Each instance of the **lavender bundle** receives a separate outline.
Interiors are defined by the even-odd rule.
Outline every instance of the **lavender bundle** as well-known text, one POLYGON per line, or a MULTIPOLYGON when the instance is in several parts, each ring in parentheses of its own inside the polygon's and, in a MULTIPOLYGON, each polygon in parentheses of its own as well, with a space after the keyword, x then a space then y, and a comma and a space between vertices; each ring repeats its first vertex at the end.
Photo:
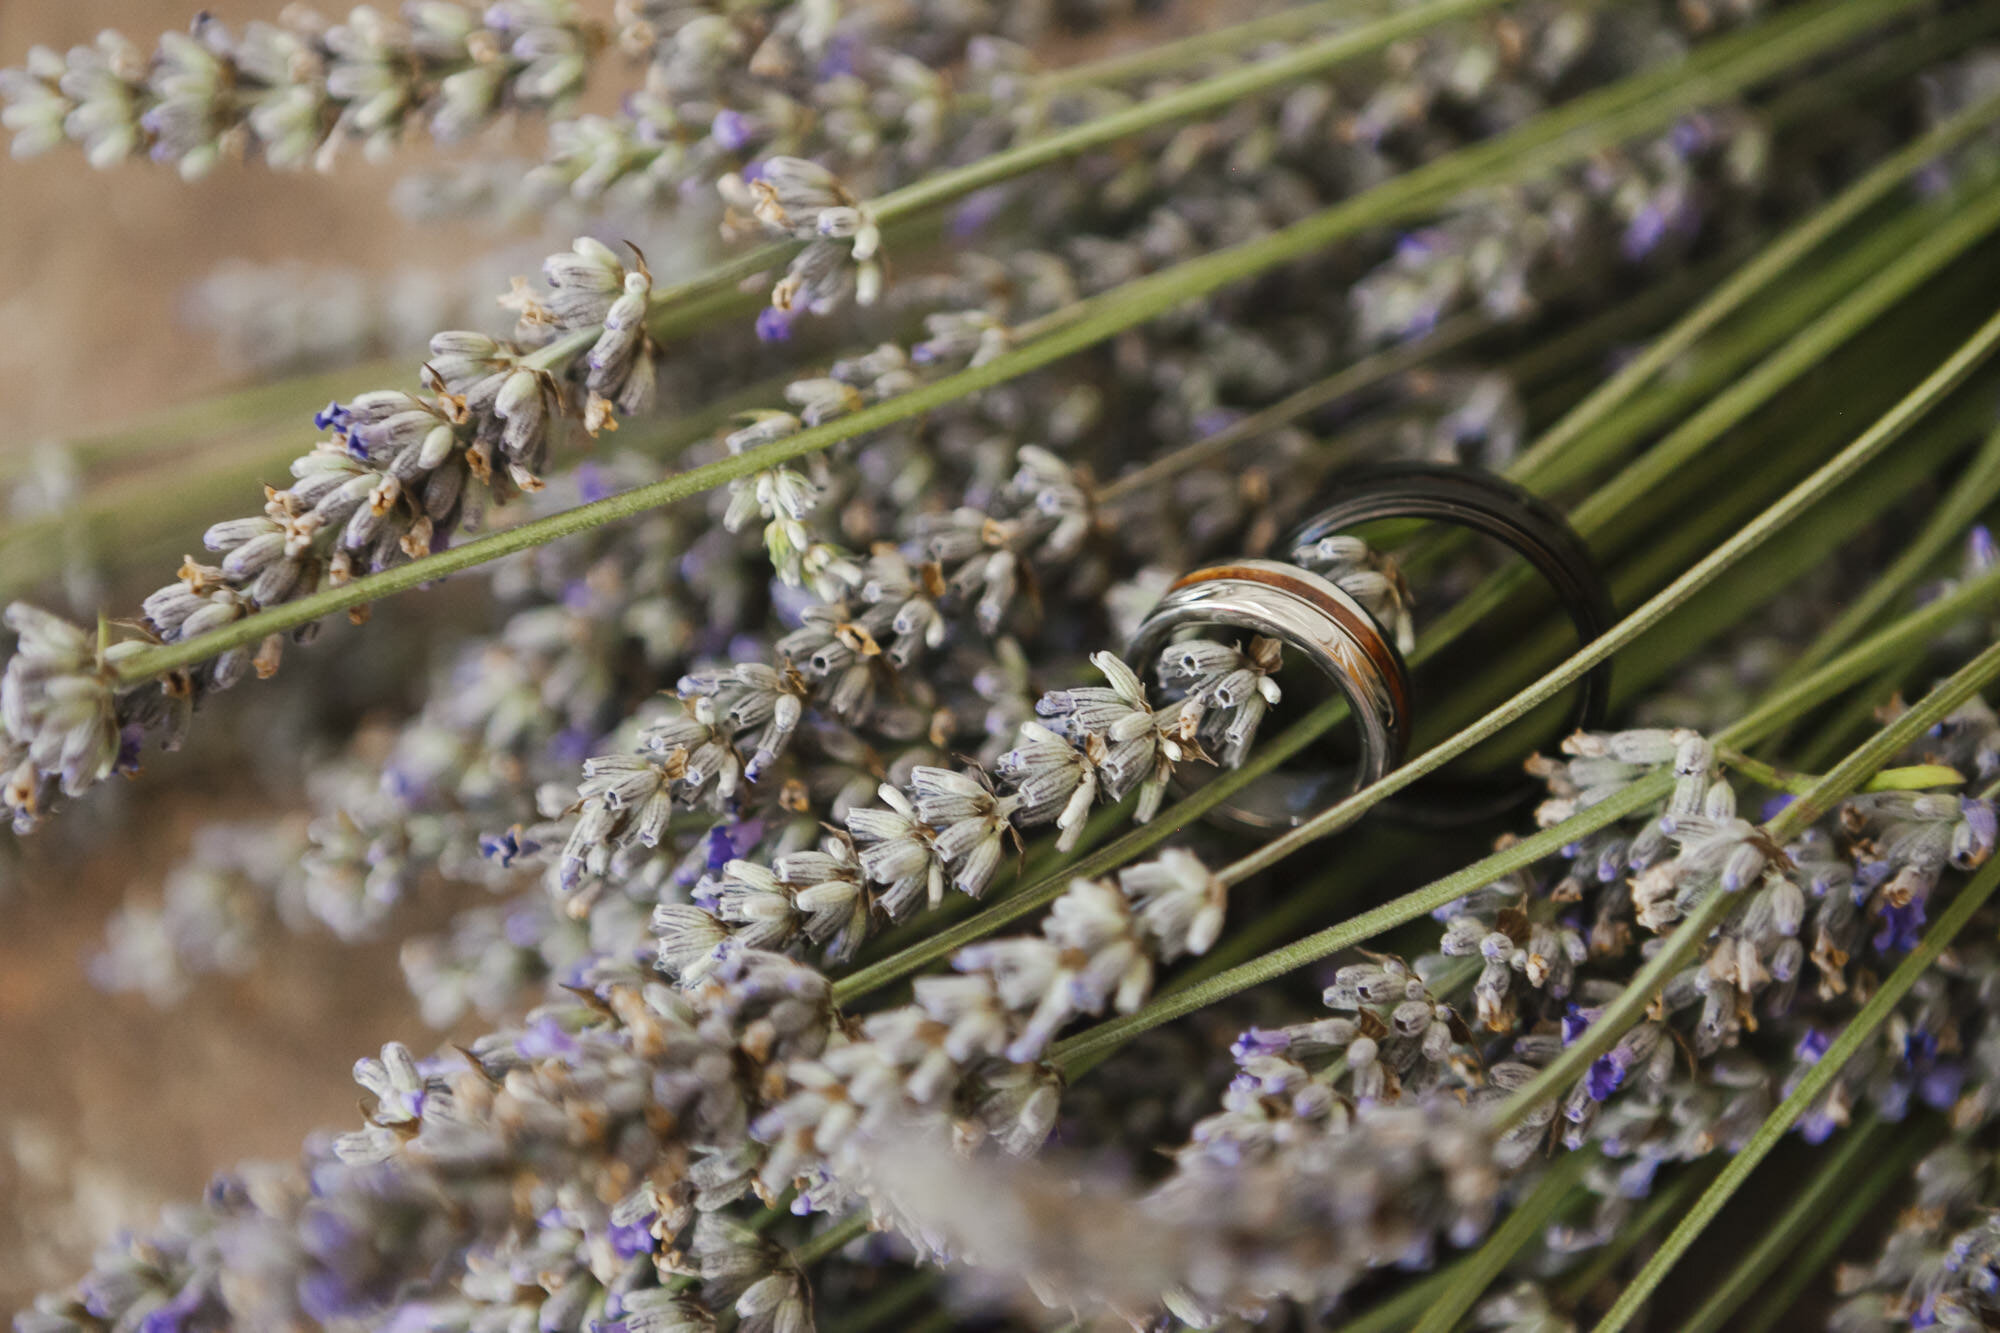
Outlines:
POLYGON ((411 380, 324 406, 285 486, 207 519, 204 547, 127 620, 85 625, 18 601, 0 691, 0 793, 18 835, 105 818, 90 789, 226 714, 233 685, 305 696, 312 673, 279 669, 286 643, 452 576, 492 617, 477 633, 438 629, 434 678, 386 733, 316 751, 276 821, 211 828, 159 896, 128 903, 93 976, 165 1002, 255 958, 274 925, 396 939, 425 1019, 485 1029, 453 1047, 394 1041, 354 1065, 364 1118, 281 1165, 239 1167, 16 1317, 22 1331, 303 1325, 556 1330, 788 1330, 978 1319, 1009 1328, 1241 1327, 1301 1318, 1360 1328, 1623 1328, 1651 1301, 1697 1328, 1770 1327, 1786 1304, 1745 1305, 1773 1273, 1806 1286, 1833 1257, 1810 1222, 1844 1196, 1837 1238, 1871 1227, 1880 1256, 1842 1266, 1819 1303, 1831 1328, 1977 1327, 1992 1305, 1989 897, 1999 881, 1992 544, 1980 524, 2000 492, 1985 291, 2000 217, 1985 13, 1899 0, 1730 8, 1434 2, 1364 21, 1312 3, 1177 41, 1148 13, 1097 6, 620 5, 609 21, 558 4, 196 28, 147 59, 115 36, 0 80, 18 151, 78 140, 98 166, 142 150, 194 174, 247 151, 331 170, 345 140, 384 154, 415 124, 456 141, 512 108, 563 113, 612 43, 646 70, 617 113, 560 120, 509 207, 593 207, 720 232, 724 258, 582 236, 504 298, 513 333, 437 332, 411 380), (1501 469, 1562 502, 1604 559, 1623 618, 1582 646, 1479 552, 1387 533, 1310 552, 1422 670, 1416 755, 1261 844, 1203 827, 1200 816, 1341 723, 1273 639, 1216 632, 1132 661, 1122 647, 1167 582, 1203 562, 1266 553, 1344 462, 1415 455, 1501 469), (1497 749, 1548 788, 1534 820, 1399 843, 1383 803, 1497 749), (1607 658, 1618 663, 1617 729, 1521 742, 1540 710, 1607 658), (1690 1298, 1661 1281, 1723 1211, 1761 1238, 1690 1298), (1068 63, 1053 48, 1089 31, 1129 37, 1135 53, 1068 63), (1785 1190, 1739 1189, 1787 1137, 1785 1190), (443 894, 442 933, 413 934, 406 903, 443 894), (1890 1219, 1868 1209, 1914 1189, 1921 1211, 1890 1219), (614 449, 650 436, 678 457, 614 449))

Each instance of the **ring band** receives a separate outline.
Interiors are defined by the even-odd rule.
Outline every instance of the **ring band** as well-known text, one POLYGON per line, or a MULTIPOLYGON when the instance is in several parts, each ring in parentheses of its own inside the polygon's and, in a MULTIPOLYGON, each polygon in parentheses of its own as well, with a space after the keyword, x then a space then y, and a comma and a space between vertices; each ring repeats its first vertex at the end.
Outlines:
MULTIPOLYGON (((1142 676, 1153 671, 1155 661, 1181 628, 1224 626, 1274 638, 1300 652, 1344 694, 1361 735, 1361 754, 1354 778, 1354 789, 1379 779, 1397 765, 1408 747, 1410 728, 1410 682, 1400 655, 1361 605, 1328 580, 1297 567, 1273 561, 1246 559, 1195 571, 1177 581, 1142 622, 1126 654, 1142 676)), ((1295 827, 1329 803, 1332 774, 1271 773, 1259 778, 1211 811, 1209 818, 1241 828, 1263 831, 1295 827)))
MULTIPOLYGON (((1466 528, 1496 539, 1523 557, 1554 590, 1582 645, 1609 630, 1617 617, 1611 596, 1591 550, 1560 510, 1515 483, 1477 468, 1421 463, 1389 463, 1345 471, 1330 483, 1339 497, 1298 528, 1279 548, 1294 559, 1326 538, 1369 522, 1387 519, 1425 519, 1466 528)), ((1539 783, 1523 782, 1431 785, 1436 795, 1398 797, 1383 808, 1413 822, 1437 825, 1473 822, 1505 813, 1537 794, 1539 783)), ((1600 729, 1609 708, 1612 663, 1607 658, 1582 677, 1569 731, 1600 729)))

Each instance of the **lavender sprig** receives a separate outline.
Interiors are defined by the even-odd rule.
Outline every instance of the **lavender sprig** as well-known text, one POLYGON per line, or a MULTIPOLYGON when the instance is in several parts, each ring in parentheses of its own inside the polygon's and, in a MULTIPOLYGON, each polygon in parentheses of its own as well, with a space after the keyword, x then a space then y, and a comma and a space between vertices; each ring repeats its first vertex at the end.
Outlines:
MULTIPOLYGON (((503 343, 471 331, 438 334, 423 372, 426 393, 383 389, 330 405, 314 418, 329 437, 292 464, 293 485, 268 491, 262 515, 214 524, 203 537, 219 563, 184 562, 177 580, 144 599, 142 629, 157 643, 188 641, 266 609, 442 549, 456 530, 478 525, 486 503, 542 487, 540 473, 559 434, 574 420, 592 434, 616 427, 616 415, 643 411, 653 397, 657 348, 645 325, 652 280, 641 262, 629 268, 607 247, 587 239, 547 261, 547 296, 519 291, 520 340, 503 343)), ((16 747, 5 804, 17 827, 31 828, 56 780, 72 796, 108 775, 119 755, 114 732, 134 751, 146 732, 163 730, 171 748, 197 699, 278 668, 284 641, 274 634, 158 683, 121 693, 105 712, 114 665, 146 647, 136 638, 86 652, 82 632, 17 603, 16 626, 34 626, 34 636, 7 670, 14 700, 5 729, 16 747)))
POLYGON ((572 0, 504 0, 483 6, 427 0, 406 5, 400 18, 360 5, 341 23, 295 6, 277 23, 253 21, 237 33, 211 15, 198 16, 187 34, 167 33, 151 56, 114 31, 62 55, 43 46, 31 49, 23 67, 0 71, 0 121, 12 131, 15 156, 40 154, 67 139, 81 145, 92 165, 104 169, 140 151, 194 179, 228 158, 258 151, 273 167, 331 169, 342 146, 359 141, 372 156, 382 156, 413 127, 424 126, 441 142, 460 141, 511 109, 560 110, 578 95, 605 35, 572 0))

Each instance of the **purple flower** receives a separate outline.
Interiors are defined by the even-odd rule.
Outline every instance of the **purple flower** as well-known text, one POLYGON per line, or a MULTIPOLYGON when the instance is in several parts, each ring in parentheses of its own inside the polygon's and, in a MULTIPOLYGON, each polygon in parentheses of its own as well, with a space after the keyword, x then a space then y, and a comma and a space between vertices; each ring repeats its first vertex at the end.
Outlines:
POLYGON ((382 1333, 425 1333, 438 1325, 439 1313, 434 1306, 421 1302, 415 1302, 397 1306, 384 1322, 378 1326, 382 1333))
POLYGON ((1810 1028, 1797 1044, 1794 1053, 1796 1059, 1809 1064, 1815 1063, 1822 1058, 1829 1047, 1832 1039, 1831 1034, 1816 1028, 1810 1028))
POLYGON ((1974 526, 1968 538, 1968 553, 1974 564, 1983 569, 1991 566, 2000 556, 2000 551, 1996 551, 1995 541, 1991 531, 1986 525, 1982 524, 1974 526))
POLYGON ((715 825, 708 833, 706 843, 706 864, 710 873, 720 873, 729 862, 736 858, 737 851, 728 827, 724 825, 715 825))
POLYGON ((574 474, 578 483, 579 498, 588 503, 604 499, 614 493, 614 489, 602 468, 589 460, 578 465, 574 474))
POLYGON ((330 401, 326 407, 315 413, 313 420, 316 429, 325 430, 344 428, 350 419, 348 411, 337 401, 330 401))
POLYGON ((1422 264, 1438 252, 1442 235, 1434 230, 1426 229, 1404 234, 1397 242, 1395 257, 1398 261, 1408 264, 1422 264))
POLYGON ((392 762, 384 767, 381 778, 382 791, 404 806, 413 808, 420 804, 429 789, 429 782, 422 776, 412 772, 400 764, 392 762))
POLYGON ((1962 1065, 1953 1062, 1940 1065, 1924 1073, 1918 1083, 1918 1093, 1924 1104, 1933 1110, 1944 1112, 1956 1103, 1964 1086, 1966 1071, 1962 1065))
POLYGON ((1601 1102, 1607 1100, 1622 1084, 1628 1070, 1615 1051, 1597 1059, 1592 1064, 1586 1076, 1586 1093, 1591 1100, 1601 1102))
POLYGON ((1687 117, 1677 122, 1669 132, 1668 138, 1675 151, 1685 157, 1690 157, 1707 147, 1712 141, 1711 128, 1706 121, 1698 117, 1687 117))
POLYGON ((1584 1009, 1572 1003, 1567 1006, 1561 1022, 1561 1033, 1562 1043, 1566 1047, 1576 1040, 1586 1030, 1596 1017, 1596 1011, 1584 1009))
POLYGON ((768 305, 758 315, 755 322, 756 337, 762 342, 771 343, 790 341, 794 316, 789 312, 768 305))
POLYGON ((319 1269, 300 1277, 296 1289, 300 1308, 313 1320, 320 1323, 330 1323, 363 1315, 369 1312, 376 1304, 354 1291, 339 1275, 324 1269, 319 1269))
POLYGON ((823 81, 854 74, 856 70, 856 56, 863 50, 855 35, 844 33, 833 38, 828 44, 816 72, 818 80, 823 81))
POLYGON ((579 764, 597 749, 596 737, 589 729, 576 726, 569 726, 561 729, 551 736, 547 746, 549 757, 556 762, 568 765, 579 764))
POLYGON ((1973 838, 1973 859, 1982 860, 1991 853, 2000 836, 2000 818, 1990 802, 1968 797, 1961 797, 1961 815, 1973 838))
POLYGON ((1628 261, 1637 261, 1650 253, 1666 235, 1668 228, 1668 219, 1665 213, 1655 205, 1648 204, 1629 223, 1621 242, 1621 251, 1628 261))
POLYGON ((120 1303, 112 1290, 108 1289, 100 1275, 93 1273, 86 1276, 79 1285, 79 1293, 86 1311, 100 1319, 115 1318, 120 1308, 120 1303))
POLYGON ((711 135, 720 146, 730 153, 740 152, 747 148, 756 140, 761 128, 753 118, 733 109, 724 108, 714 116, 711 126, 711 135))
POLYGON ((655 1239, 651 1231, 651 1223, 658 1214, 649 1212, 645 1217, 629 1225, 613 1224, 608 1235, 614 1251, 620 1259, 629 1259, 642 1254, 653 1254, 655 1247, 655 1239))
POLYGON ((114 762, 116 771, 126 774, 136 773, 139 766, 139 759, 144 740, 144 727, 135 723, 120 729, 118 753, 114 762))
POLYGON ((509 943, 520 949, 534 948, 540 941, 543 933, 543 918, 538 912, 530 910, 512 912, 504 919, 503 930, 509 943))
POLYGON ((975 192, 966 198, 953 212, 948 228, 950 239, 961 242, 971 241, 984 232, 1004 207, 1009 197, 1009 190, 996 186, 975 192))
POLYGON ((1904 1039, 1903 1062, 1913 1067, 1924 1067, 1935 1059, 1938 1048, 1937 1036, 1927 1030, 1913 1029, 1904 1039))
POLYGON ((1195 435, 1199 438, 1207 438, 1219 433, 1241 420, 1244 414, 1238 410, 1226 407, 1215 407, 1207 410, 1198 415, 1193 423, 1195 435))
POLYGON ((1926 921, 1925 905, 1922 900, 1914 899, 1902 906, 1886 905, 1881 909, 1882 927, 1870 942, 1876 951, 1884 953, 1907 952, 1915 948, 1921 938, 1922 928, 1926 921))
POLYGON ((1276 1029, 1265 1029, 1253 1027, 1239 1035, 1231 1047, 1232 1056, 1239 1061, 1262 1055, 1275 1055, 1289 1049, 1290 1037, 1285 1031, 1276 1029))
POLYGON ((1644 1198, 1650 1195, 1661 1163, 1659 1158, 1641 1157, 1619 1171, 1617 1177, 1617 1187, 1619 1196, 1630 1199, 1644 1198))
POLYGON ((477 843, 482 855, 488 859, 499 861, 503 869, 511 868, 516 858, 540 850, 541 844, 534 840, 526 838, 521 825, 517 824, 498 835, 481 835, 477 843))
POLYGON ((532 1060, 571 1055, 578 1049, 575 1039, 559 1025, 552 1015, 542 1014, 516 1040, 516 1050, 522 1057, 532 1060))

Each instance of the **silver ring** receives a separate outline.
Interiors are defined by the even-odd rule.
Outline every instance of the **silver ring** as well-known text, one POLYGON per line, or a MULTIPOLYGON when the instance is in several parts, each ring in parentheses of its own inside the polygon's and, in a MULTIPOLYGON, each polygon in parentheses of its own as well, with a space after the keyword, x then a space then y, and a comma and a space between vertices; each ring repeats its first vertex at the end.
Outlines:
MULTIPOLYGON (((1300 558, 1324 539, 1380 519, 1425 519, 1463 528, 1496 539, 1521 557, 1550 584, 1574 626, 1580 647, 1605 633, 1617 619, 1612 597, 1589 547, 1561 511, 1514 482, 1477 468, 1401 461, 1352 469, 1335 476, 1330 504, 1288 536, 1279 549, 1300 558)), ((1543 788, 1538 781, 1457 782, 1434 776, 1427 784, 1382 804, 1382 813, 1421 825, 1443 827, 1495 818, 1534 798, 1543 788)), ((1612 663, 1607 657, 1583 678, 1566 732, 1601 730, 1609 707, 1612 663)))
MULTIPOLYGON (((1402 659, 1374 619, 1355 600, 1327 580, 1295 566, 1274 561, 1246 559, 1198 570, 1176 581, 1141 624, 1125 655, 1142 677, 1151 679, 1157 658, 1180 630, 1205 626, 1223 626, 1268 636, 1300 652, 1346 696, 1360 734, 1361 752, 1348 791, 1382 778, 1401 761, 1410 740, 1410 683, 1402 659)), ((1269 831, 1295 827, 1331 803, 1339 774, 1275 772, 1262 776, 1210 811, 1207 818, 1244 830, 1269 831)))

